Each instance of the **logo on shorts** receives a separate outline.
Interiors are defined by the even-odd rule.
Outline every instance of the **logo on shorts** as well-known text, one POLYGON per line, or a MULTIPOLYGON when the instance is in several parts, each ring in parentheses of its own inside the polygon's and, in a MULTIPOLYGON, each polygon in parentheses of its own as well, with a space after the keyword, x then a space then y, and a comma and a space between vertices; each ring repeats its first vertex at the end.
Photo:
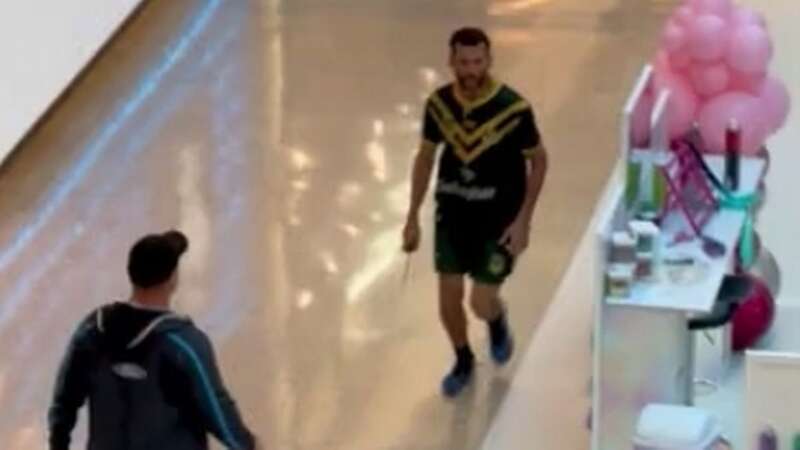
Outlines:
POLYGON ((489 264, 488 268, 490 273, 495 276, 503 274, 507 267, 506 260, 504 256, 498 253, 493 253, 489 260, 489 264))

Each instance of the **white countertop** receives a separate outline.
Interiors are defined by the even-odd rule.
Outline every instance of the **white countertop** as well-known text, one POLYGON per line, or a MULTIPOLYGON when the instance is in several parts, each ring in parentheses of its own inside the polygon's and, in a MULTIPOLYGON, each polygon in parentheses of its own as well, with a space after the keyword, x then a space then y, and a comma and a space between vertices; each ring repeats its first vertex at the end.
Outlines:
MULTIPOLYGON (((630 297, 626 299, 607 298, 608 303, 614 305, 642 307, 694 313, 706 313, 711 311, 724 276, 729 272, 733 264, 737 242, 746 216, 744 211, 721 209, 709 221, 704 230, 705 235, 712 237, 725 245, 726 251, 723 257, 712 259, 703 253, 701 240, 695 239, 671 246, 666 241, 661 247, 661 259, 680 256, 688 256, 705 265, 706 269, 704 276, 695 282, 684 284, 675 284, 661 269, 652 282, 638 282, 634 283, 630 297)), ((756 190, 765 166, 764 160, 753 158, 742 158, 741 163, 739 195, 751 194, 756 190)), ((720 175, 724 169, 724 156, 708 156, 707 160, 711 169, 720 175)))

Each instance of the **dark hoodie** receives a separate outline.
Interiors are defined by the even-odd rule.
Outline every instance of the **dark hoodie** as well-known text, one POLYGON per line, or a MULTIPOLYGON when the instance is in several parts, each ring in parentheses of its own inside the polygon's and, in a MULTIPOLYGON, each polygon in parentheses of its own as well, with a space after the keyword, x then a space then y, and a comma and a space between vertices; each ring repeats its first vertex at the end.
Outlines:
POLYGON ((59 371, 52 405, 49 411, 50 450, 65 450, 69 448, 71 434, 76 422, 77 412, 87 399, 89 408, 89 450, 208 450, 207 434, 211 433, 228 448, 247 450, 254 449, 254 439, 242 421, 235 405, 224 386, 218 370, 212 346, 207 336, 188 319, 169 312, 144 309, 125 303, 115 303, 96 310, 81 323, 73 337, 59 371))

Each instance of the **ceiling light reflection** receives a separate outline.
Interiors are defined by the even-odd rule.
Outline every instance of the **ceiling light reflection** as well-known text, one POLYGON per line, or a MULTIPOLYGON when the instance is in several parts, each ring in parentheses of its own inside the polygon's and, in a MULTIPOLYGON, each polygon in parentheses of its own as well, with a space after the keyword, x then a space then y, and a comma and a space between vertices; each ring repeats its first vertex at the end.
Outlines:
POLYGON ((440 78, 436 70, 432 68, 426 67, 422 67, 419 72, 422 78, 424 83, 429 87, 431 87, 439 82, 440 78))
POLYGON ((383 136, 385 132, 385 122, 382 120, 378 119, 373 122, 373 133, 376 138, 378 138, 383 137, 383 136))
POLYGON ((306 309, 312 305, 314 301, 314 293, 307 289, 303 289, 298 294, 296 303, 298 308, 302 310, 306 309))
POLYGON ((291 149, 290 152, 290 159, 291 165, 294 169, 298 171, 302 171, 306 170, 310 168, 314 165, 314 161, 312 157, 306 152, 300 149, 291 149))
POLYGON ((362 231, 360 228, 352 224, 342 224, 339 228, 351 237, 351 238, 355 238, 361 235, 362 231))
MULTIPOLYGON (((207 264, 211 250, 211 234, 212 226, 203 192, 202 164, 199 158, 200 152, 198 147, 188 146, 181 149, 177 154, 178 158, 177 191, 179 202, 180 229, 190 236, 192 241, 192 250, 182 265, 187 279, 197 279, 206 276, 207 264)), ((182 312, 189 314, 197 313, 208 304, 209 296, 199 284, 190 282, 182 285, 182 293, 176 305, 177 310, 185 308, 182 312)))
POLYGON ((328 251, 324 251, 320 253, 320 259, 321 259, 326 272, 331 275, 335 275, 339 273, 339 267, 332 252, 328 251))
POLYGON ((387 173, 386 150, 382 144, 376 141, 368 143, 367 152, 367 158, 371 164, 373 169, 373 175, 375 179, 382 183, 387 181, 387 173))
POLYGON ((401 258, 399 237, 400 227, 394 227, 378 235, 368 246, 366 259, 360 269, 356 270, 347 282, 346 289, 346 301, 352 305, 364 301, 369 290, 390 273, 393 265, 398 267, 401 258))
POLYGON ((533 41, 534 37, 530 31, 526 29, 505 29, 503 30, 498 30, 493 36, 493 40, 500 46, 510 46, 526 44, 533 41))
POLYGON ((508 1, 495 2, 490 5, 488 9, 488 14, 491 16, 505 16, 514 14, 548 2, 549 0, 506 0, 508 1))
POLYGON ((297 191, 303 192, 308 190, 309 188, 309 183, 307 180, 299 179, 300 180, 296 180, 292 181, 292 188, 297 191))
POLYGON ((349 327, 344 332, 344 338, 349 341, 360 343, 366 343, 378 341, 386 337, 386 332, 379 330, 366 330, 362 328, 349 327))

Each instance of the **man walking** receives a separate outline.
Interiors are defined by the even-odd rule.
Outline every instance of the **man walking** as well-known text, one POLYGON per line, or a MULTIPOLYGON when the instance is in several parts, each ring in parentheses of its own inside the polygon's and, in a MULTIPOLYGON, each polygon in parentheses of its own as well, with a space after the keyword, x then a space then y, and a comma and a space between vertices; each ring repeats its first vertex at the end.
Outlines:
POLYGON ((129 252, 128 273, 133 286, 132 296, 128 302, 111 304, 95 310, 80 324, 72 339, 58 374, 53 401, 49 412, 50 450, 68 450, 78 411, 88 399, 89 413, 89 450, 129 449, 208 450, 208 433, 212 434, 230 449, 250 450, 255 448, 255 440, 242 421, 235 404, 224 387, 208 337, 189 320, 170 312, 171 298, 178 284, 178 261, 188 248, 188 240, 181 232, 172 231, 164 234, 150 235, 139 240, 129 252))
POLYGON ((494 80, 489 73, 492 61, 491 44, 485 32, 476 28, 464 28, 455 32, 450 39, 450 64, 456 81, 443 87, 430 96, 426 104, 422 143, 414 163, 410 206, 403 234, 404 251, 413 252, 418 248, 421 234, 419 212, 426 194, 439 145, 443 143, 436 189, 435 264, 439 277, 439 306, 441 319, 455 350, 456 363, 444 378, 442 388, 445 395, 454 397, 469 383, 473 371, 474 357, 467 338, 467 322, 463 306, 465 274, 473 280, 470 301, 474 313, 488 324, 492 359, 501 365, 509 361, 513 352, 513 340, 499 295, 500 287, 512 271, 514 261, 527 247, 531 220, 547 170, 547 154, 542 144, 531 106, 511 88, 494 80))

